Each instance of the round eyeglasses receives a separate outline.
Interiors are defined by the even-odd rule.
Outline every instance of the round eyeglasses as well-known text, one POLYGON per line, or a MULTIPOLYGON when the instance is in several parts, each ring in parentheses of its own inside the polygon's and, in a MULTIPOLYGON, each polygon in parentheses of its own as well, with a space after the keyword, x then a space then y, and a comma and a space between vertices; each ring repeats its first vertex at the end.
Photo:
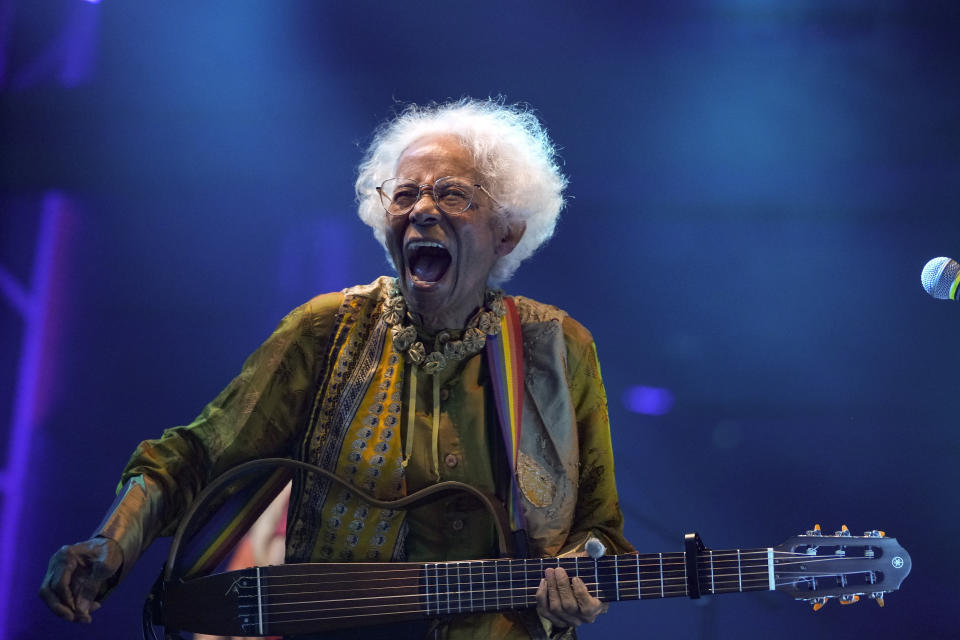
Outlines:
POLYGON ((382 205, 388 214, 397 216, 408 215, 425 192, 429 192, 438 209, 449 215, 463 214, 471 205, 478 190, 486 194, 495 204, 499 204, 483 186, 464 178, 447 176, 437 179, 432 185, 428 183, 421 184, 412 179, 397 177, 386 180, 377 189, 382 205))

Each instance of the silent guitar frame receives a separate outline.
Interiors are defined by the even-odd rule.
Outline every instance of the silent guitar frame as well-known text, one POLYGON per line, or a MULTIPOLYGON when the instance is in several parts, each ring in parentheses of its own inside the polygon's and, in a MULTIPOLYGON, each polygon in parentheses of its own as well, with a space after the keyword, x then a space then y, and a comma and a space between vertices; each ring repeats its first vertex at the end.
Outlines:
MULTIPOLYGON (((153 624, 163 625, 167 639, 179 638, 180 631, 232 636, 299 635, 346 628, 475 613, 514 611, 536 607, 535 594, 546 567, 563 567, 569 575, 581 577, 592 594, 604 603, 777 590, 820 609, 832 598, 849 605, 867 597, 883 607, 885 595, 897 590, 912 568, 910 556, 897 540, 876 529, 854 537, 846 526, 828 536, 818 526, 772 547, 715 550, 706 547, 695 532, 686 535, 680 552, 605 555, 601 544, 588 544, 589 556, 556 558, 505 558, 447 562, 309 563, 259 567, 187 579, 172 575, 180 540, 190 518, 227 474, 203 492, 175 535, 166 569, 144 606, 144 638, 155 638, 153 624)), ((478 494, 477 490, 458 483, 441 483, 396 502, 370 504, 398 508, 414 505, 454 490, 478 494)), ((510 555, 502 507, 495 520, 502 554, 510 555)), ((322 472, 306 463, 280 459, 256 462, 322 472)), ((495 513, 499 505, 481 493, 484 503, 495 513)), ((339 478, 323 472, 332 483, 343 484, 339 478)))

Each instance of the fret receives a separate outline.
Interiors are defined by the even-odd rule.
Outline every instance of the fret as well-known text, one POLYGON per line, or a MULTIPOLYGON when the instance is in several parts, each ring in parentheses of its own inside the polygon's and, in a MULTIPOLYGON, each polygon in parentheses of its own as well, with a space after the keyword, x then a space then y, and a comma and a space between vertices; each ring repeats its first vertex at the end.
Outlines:
POLYGON ((486 600, 487 591, 486 570, 486 561, 479 561, 478 564, 480 572, 481 611, 487 611, 486 600))
POLYGON ((640 572, 640 557, 638 553, 634 555, 636 566, 636 575, 637 595, 637 599, 641 599, 641 586, 642 584, 640 572))
POLYGON ((474 562, 468 562, 466 567, 467 571, 468 580, 469 596, 469 611, 476 611, 476 607, 474 601, 473 572, 473 566, 474 562))
POLYGON ((709 549, 710 559, 710 568, 711 586, 710 590, 712 594, 716 594, 715 582, 714 565, 713 551, 709 549))
POLYGON ((451 601, 452 591, 450 583, 450 568, 449 563, 443 563, 444 569, 446 588, 446 609, 447 613, 452 613, 452 605, 451 601))
POLYGON ((650 599, 662 597, 662 567, 658 562, 658 556, 655 554, 639 554, 636 556, 638 580, 638 599, 650 599))
POLYGON ((688 578, 687 574, 686 563, 685 561, 683 566, 684 572, 684 595, 690 596, 689 595, 688 578))
POLYGON ((477 611, 476 594, 474 586, 474 569, 475 561, 468 561, 465 567, 467 574, 467 581, 469 592, 469 596, 468 600, 469 604, 469 611, 472 612, 477 611))
POLYGON ((513 575, 513 569, 512 562, 507 563, 509 574, 509 589, 510 605, 510 609, 514 609, 514 598, 513 575))
POLYGON ((539 572, 540 576, 545 576, 544 558, 542 556, 540 559, 540 570, 539 572))
MULTIPOLYGON (((533 565, 527 570, 524 583, 524 601, 527 606, 536 606, 536 591, 539 586, 540 579, 543 577, 543 558, 538 559, 532 559, 533 565)), ((525 564, 528 562, 525 559, 525 564)))
POLYGON ((502 568, 509 568, 509 563, 507 562, 498 561, 497 563, 500 568, 501 576, 498 580, 497 584, 498 600, 498 610, 502 610, 509 609, 509 599, 508 601, 509 591, 503 596, 498 595, 504 590, 504 585, 508 582, 502 575, 502 568))
POLYGON ((638 554, 635 553, 631 554, 634 564, 632 581, 635 587, 633 594, 628 594, 627 599, 641 599, 641 587, 642 585, 640 571, 640 560, 638 554))
POLYGON ((665 591, 664 585, 663 562, 663 553, 658 553, 659 559, 659 568, 660 590, 661 598, 665 597, 664 593, 665 591))
POLYGON ((522 560, 523 568, 523 577, 522 584, 520 591, 522 595, 522 606, 529 606, 535 602, 535 597, 531 598, 535 593, 535 588, 532 592, 530 588, 537 575, 536 568, 536 564, 532 569, 529 565, 530 560, 525 558, 522 560))
POLYGON ((489 562, 489 574, 486 568, 484 572, 484 585, 485 593, 489 593, 489 600, 493 602, 490 606, 490 610, 498 610, 499 608, 497 583, 496 578, 497 568, 498 562, 496 561, 489 562))
POLYGON ((500 561, 494 561, 494 585, 496 597, 496 610, 502 610, 505 608, 501 600, 500 579, 499 575, 500 561))
POLYGON ((436 614, 440 615, 442 611, 440 580, 440 563, 434 563, 433 568, 433 595, 436 606, 436 614))
POLYGON ((433 563, 433 597, 436 609, 436 615, 440 615, 441 611, 441 604, 440 597, 441 593, 440 588, 440 567, 439 563, 433 563))
POLYGON ((737 549, 737 581, 740 585, 740 592, 743 593, 743 569, 740 568, 740 549, 737 549))
POLYGON ((523 596, 523 600, 524 604, 527 604, 528 594, 528 589, 530 581, 530 577, 528 573, 527 566, 527 559, 523 557, 522 561, 523 565, 523 578, 522 582, 523 586, 522 590, 523 596))
POLYGON ((597 568, 597 559, 593 557, 593 597, 599 600, 600 598, 600 574, 597 568))
POLYGON ((262 636, 264 627, 263 620, 263 597, 261 579, 261 568, 256 566, 257 601, 258 611, 258 631, 262 636))
POLYGON ((620 594, 619 571, 618 563, 619 555, 613 556, 615 589, 616 593, 616 600, 619 601, 620 599, 620 594))
POLYGON ((441 565, 439 563, 435 565, 436 594, 438 605, 437 611, 439 615, 441 611, 441 592, 440 587, 441 583, 440 572, 441 565))
POLYGON ((539 587, 540 580, 544 578, 544 573, 542 559, 532 559, 533 565, 530 576, 530 586, 532 587, 529 600, 532 606, 536 606, 536 592, 539 587))
POLYGON ((429 569, 430 565, 428 563, 424 565, 424 592, 425 608, 428 616, 432 614, 430 599, 429 576, 429 569))

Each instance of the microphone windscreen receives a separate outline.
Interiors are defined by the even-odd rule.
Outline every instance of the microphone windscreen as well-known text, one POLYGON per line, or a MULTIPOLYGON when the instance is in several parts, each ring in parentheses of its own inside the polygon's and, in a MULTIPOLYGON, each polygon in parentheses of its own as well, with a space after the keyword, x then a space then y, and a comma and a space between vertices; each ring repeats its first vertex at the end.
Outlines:
POLYGON ((940 257, 930 260, 925 266, 921 275, 921 281, 924 289, 933 297, 939 299, 951 299, 951 291, 960 273, 960 263, 947 257, 940 257))
POLYGON ((605 547, 600 540, 594 537, 590 537, 585 544, 585 549, 591 558, 596 559, 603 556, 606 551, 605 547))

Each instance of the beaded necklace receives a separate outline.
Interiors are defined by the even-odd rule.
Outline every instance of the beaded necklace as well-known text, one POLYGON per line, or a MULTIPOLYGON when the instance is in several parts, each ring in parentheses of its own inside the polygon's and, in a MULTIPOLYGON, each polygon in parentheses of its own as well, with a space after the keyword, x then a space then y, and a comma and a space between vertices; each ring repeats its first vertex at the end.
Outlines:
POLYGON ((484 297, 485 306, 477 311, 468 321, 462 335, 458 337, 459 331, 445 330, 438 333, 434 340, 434 350, 428 354, 407 310, 405 301, 395 280, 388 297, 383 306, 383 320, 391 329, 394 347, 414 365, 431 375, 443 371, 447 365, 478 353, 485 347, 486 337, 500 334, 501 319, 506 313, 503 298, 503 292, 498 289, 486 289, 484 297))

